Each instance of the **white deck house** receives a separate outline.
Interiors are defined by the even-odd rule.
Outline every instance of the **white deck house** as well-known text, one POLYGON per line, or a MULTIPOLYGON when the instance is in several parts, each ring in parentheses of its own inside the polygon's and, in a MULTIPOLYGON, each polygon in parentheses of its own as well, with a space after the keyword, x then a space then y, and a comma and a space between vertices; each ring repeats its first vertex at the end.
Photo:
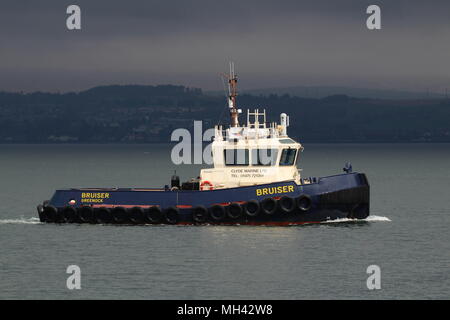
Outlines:
POLYGON ((297 167, 297 162, 303 147, 297 142, 287 136, 287 129, 290 120, 286 114, 281 114, 281 124, 272 123, 267 124, 265 111, 254 110, 254 112, 247 111, 247 125, 231 127, 225 130, 220 126, 215 126, 215 138, 212 144, 212 151, 214 168, 202 169, 200 173, 200 184, 202 190, 219 189, 262 184, 283 181, 294 181, 300 185, 300 173, 297 167))

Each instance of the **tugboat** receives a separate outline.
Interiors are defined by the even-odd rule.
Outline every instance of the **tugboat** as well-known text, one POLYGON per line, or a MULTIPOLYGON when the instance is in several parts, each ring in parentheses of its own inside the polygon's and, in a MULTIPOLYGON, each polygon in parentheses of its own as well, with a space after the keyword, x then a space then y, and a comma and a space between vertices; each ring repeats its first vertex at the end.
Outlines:
POLYGON ((82 188, 57 190, 50 200, 38 205, 37 210, 41 222, 60 223, 143 224, 196 225, 200 224, 227 225, 279 225, 283 226, 316 223, 343 218, 364 219, 369 215, 369 184, 365 174, 353 172, 351 164, 347 163, 343 169, 344 173, 329 176, 304 178, 297 166, 304 146, 288 136, 289 117, 283 112, 280 116, 280 124, 266 122, 266 111, 247 111, 247 122, 241 126, 238 115, 243 112, 237 108, 237 78, 234 71, 234 65, 230 63, 230 73, 226 76, 228 81, 228 102, 230 117, 230 127, 215 126, 215 136, 211 146, 213 163, 213 167, 202 169, 198 178, 180 184, 179 176, 172 176, 170 185, 163 188, 82 188))

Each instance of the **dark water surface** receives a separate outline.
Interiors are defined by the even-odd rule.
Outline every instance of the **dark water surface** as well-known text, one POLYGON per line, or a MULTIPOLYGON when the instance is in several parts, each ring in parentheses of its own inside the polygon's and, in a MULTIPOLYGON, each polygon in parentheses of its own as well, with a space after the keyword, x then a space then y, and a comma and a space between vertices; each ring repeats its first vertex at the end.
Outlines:
POLYGON ((352 161, 354 170, 367 173, 371 187, 371 217, 362 223, 338 222, 316 225, 284 227, 214 226, 121 226, 40 224, 37 219, 36 205, 51 196, 55 188, 76 187, 144 187, 168 184, 174 168, 183 180, 199 175, 200 166, 175 167, 170 160, 170 147, 161 145, 0 145, 0 299, 77 299, 81 298, 154 299, 330 299, 338 298, 387 299, 450 298, 450 144, 399 144, 338 145, 306 145, 301 164, 304 176, 318 176, 339 173, 345 161, 352 161), (66 267, 72 263, 81 267, 81 290, 66 289, 66 267), (381 290, 368 290, 366 286, 366 268, 373 263, 381 267, 381 290))

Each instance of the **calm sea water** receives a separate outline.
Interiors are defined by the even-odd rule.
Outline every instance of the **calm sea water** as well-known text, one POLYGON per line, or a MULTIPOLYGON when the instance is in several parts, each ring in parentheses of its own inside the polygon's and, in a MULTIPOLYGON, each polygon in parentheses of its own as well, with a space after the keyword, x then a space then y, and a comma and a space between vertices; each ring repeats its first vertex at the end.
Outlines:
POLYGON ((168 184, 174 169, 184 179, 197 176, 200 166, 176 167, 170 163, 170 146, 160 145, 0 145, 0 299, 307 299, 450 299, 450 144, 354 144, 350 145, 306 145, 301 164, 304 176, 318 176, 339 173, 347 160, 352 162, 354 170, 367 173, 371 187, 371 215, 366 221, 355 223, 345 221, 315 225, 285 227, 213 226, 121 226, 40 224, 37 218, 36 205, 51 196, 55 188, 91 186, 106 187, 144 187, 168 184), (72 263, 81 267, 81 290, 66 289, 66 267, 72 263), (367 290, 367 267, 374 264, 381 268, 381 290, 367 290))

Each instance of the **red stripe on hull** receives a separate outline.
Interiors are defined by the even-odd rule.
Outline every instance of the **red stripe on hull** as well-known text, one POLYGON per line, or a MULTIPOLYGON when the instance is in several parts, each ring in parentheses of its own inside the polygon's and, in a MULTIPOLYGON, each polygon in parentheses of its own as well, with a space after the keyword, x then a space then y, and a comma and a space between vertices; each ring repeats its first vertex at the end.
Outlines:
MULTIPOLYGON (((225 223, 207 223, 197 224, 200 225, 243 225, 262 226, 291 226, 296 225, 311 224, 315 224, 323 222, 324 221, 307 221, 303 222, 247 222, 225 223)), ((176 224, 179 225, 193 225, 196 223, 188 222, 180 222, 176 224)))

